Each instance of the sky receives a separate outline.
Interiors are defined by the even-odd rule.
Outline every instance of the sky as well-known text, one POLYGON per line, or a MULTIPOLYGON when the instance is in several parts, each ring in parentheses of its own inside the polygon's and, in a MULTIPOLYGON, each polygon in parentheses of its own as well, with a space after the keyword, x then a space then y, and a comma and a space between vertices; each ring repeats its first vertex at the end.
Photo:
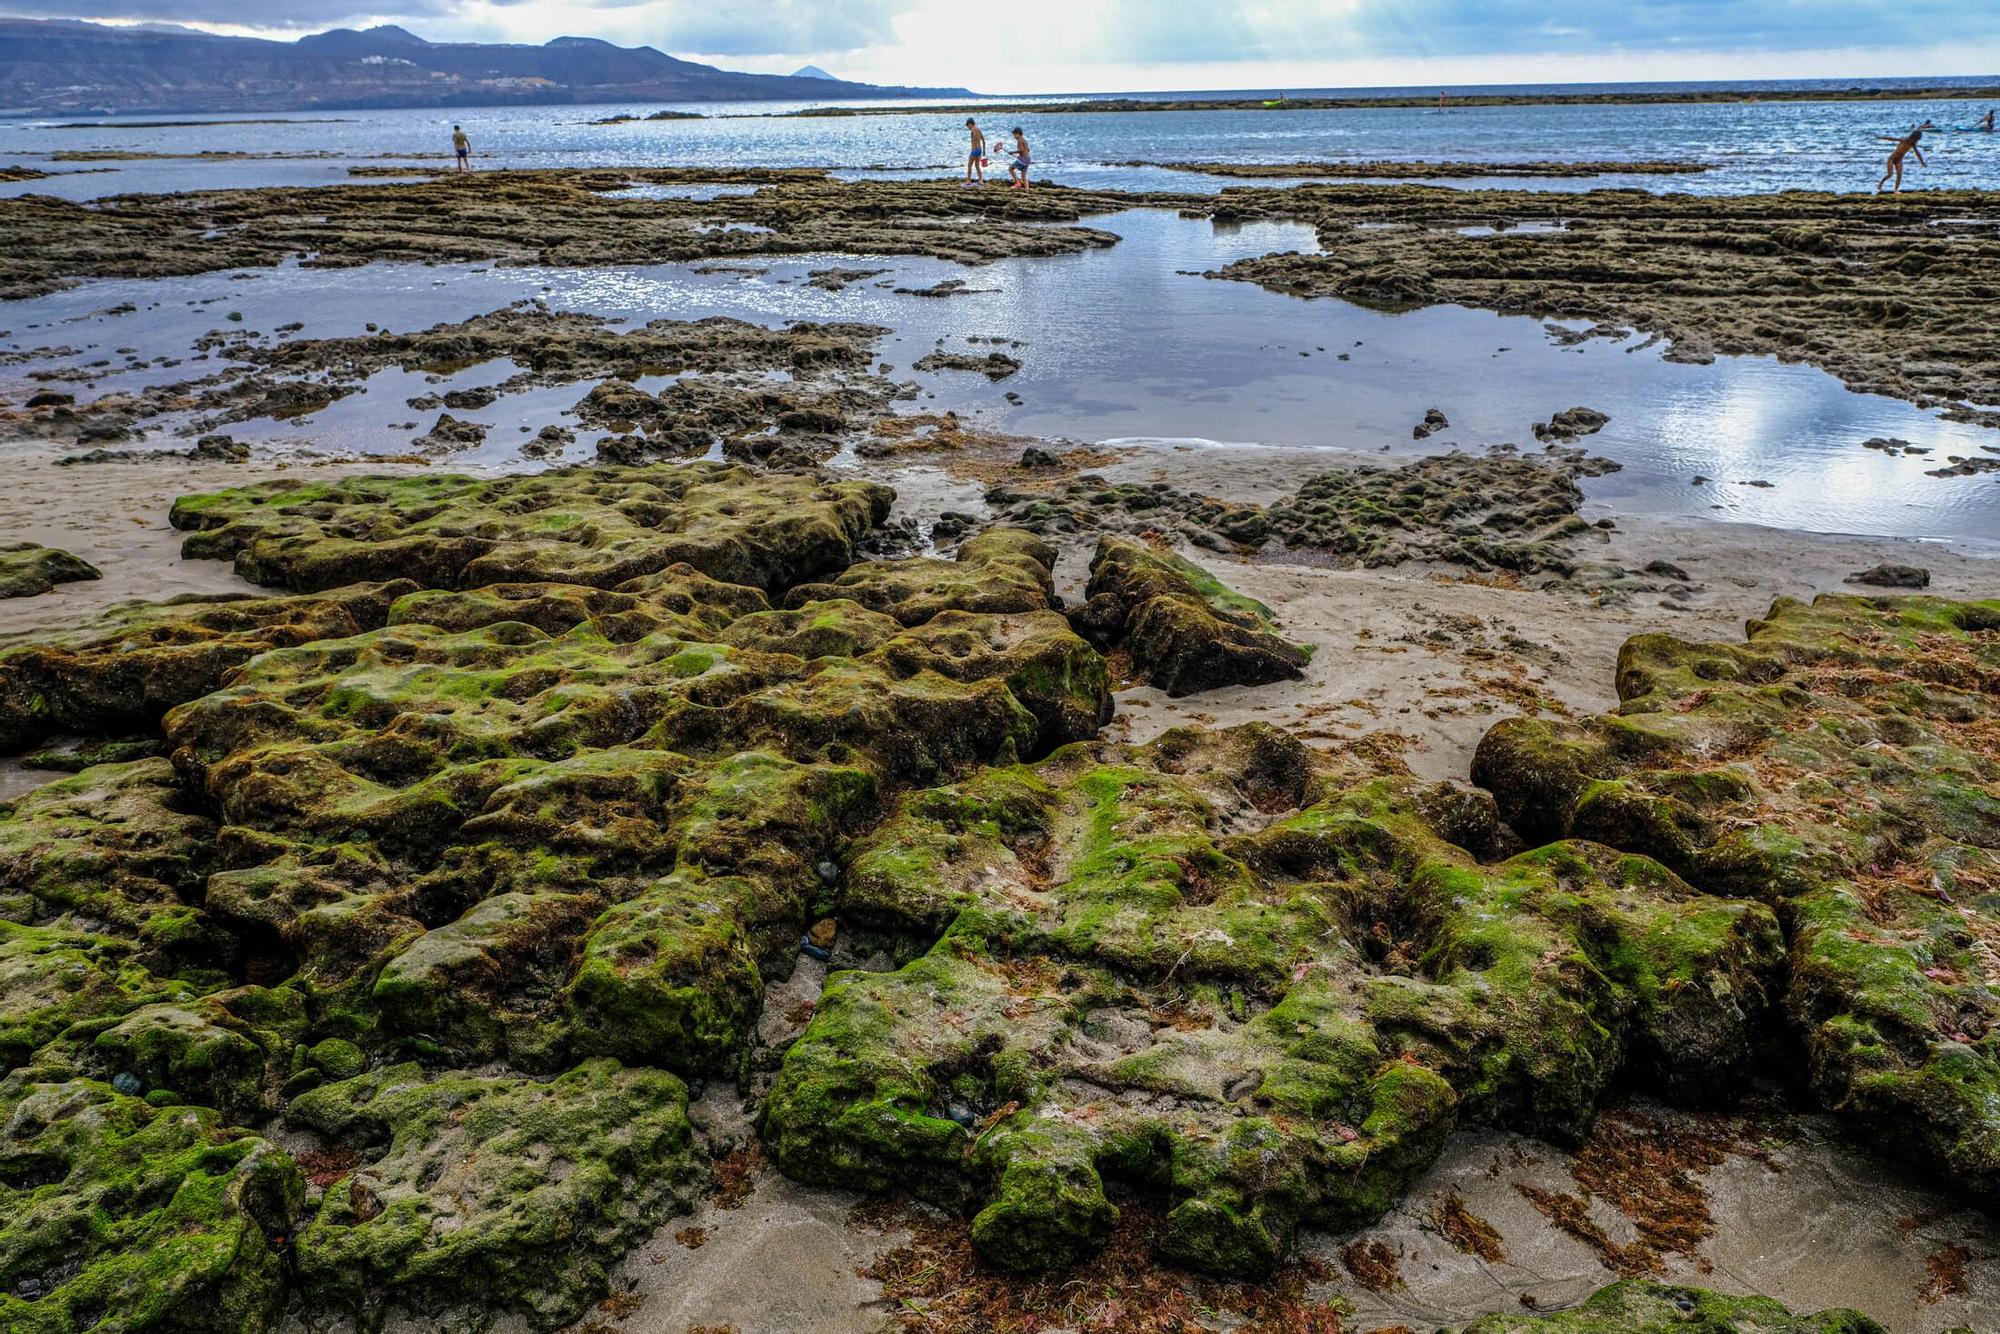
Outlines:
POLYGON ((1283 90, 1313 87, 1636 80, 2000 74, 2000 0, 996 0, 411 0, 262 0, 248 26, 243 0, 0 0, 0 11, 30 16, 180 23, 224 32, 285 37, 332 27, 397 23, 431 40, 542 42, 561 35, 594 36, 739 70, 783 73, 810 62, 842 77, 884 83, 967 86, 988 93, 1222 88, 1283 90))

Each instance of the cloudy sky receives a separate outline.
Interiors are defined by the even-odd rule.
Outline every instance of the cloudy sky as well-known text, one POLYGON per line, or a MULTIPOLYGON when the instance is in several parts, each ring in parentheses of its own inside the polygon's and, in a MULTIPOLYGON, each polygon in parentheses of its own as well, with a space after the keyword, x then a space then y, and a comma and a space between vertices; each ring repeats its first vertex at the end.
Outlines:
POLYGON ((809 61, 845 77, 881 82, 966 85, 986 92, 1217 88, 1297 88, 1341 85, 2000 73, 2000 4, 1993 0, 991 0, 988 4, 909 0, 269 0, 252 7, 230 0, 0 0, 0 9, 30 16, 174 22, 232 32, 282 37, 329 27, 395 22, 433 40, 542 41, 561 35, 595 36, 740 69, 784 72, 809 61))

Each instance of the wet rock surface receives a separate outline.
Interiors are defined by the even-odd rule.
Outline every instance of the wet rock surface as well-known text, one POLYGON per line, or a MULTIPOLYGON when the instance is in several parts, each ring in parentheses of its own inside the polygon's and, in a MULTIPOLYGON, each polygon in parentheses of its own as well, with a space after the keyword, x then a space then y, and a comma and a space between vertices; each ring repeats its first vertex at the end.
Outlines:
POLYGON ((1268 1272, 1302 1224, 1345 1227, 1377 1217, 1426 1166, 1461 1117, 1574 1134, 1626 1060, 1693 1088, 1721 1089, 1740 1066, 1778 956, 1777 924, 1762 906, 1697 896, 1660 867, 1565 843, 1486 865, 1450 839, 1504 856, 1504 835, 1478 793, 1426 785, 1367 763, 1330 761, 1279 730, 1253 725, 1217 734, 1177 730, 1146 747, 1074 746, 1033 767, 998 770, 904 799, 899 811, 855 850, 838 907, 844 919, 912 958, 895 971, 835 974, 805 1033, 788 1053, 764 1115, 765 1142, 785 1171, 806 1181, 880 1188, 893 1183, 973 1212, 972 1243, 995 1265, 1036 1271, 1071 1260, 1098 1243, 1118 1219, 1105 1181, 1136 1183, 1167 1198, 1162 1257, 1221 1275, 1268 1272), (1612 935, 1576 936, 1575 894, 1612 935), (1730 979, 1697 997, 1687 984, 1699 975, 1730 979))
MULTIPOLYGON (((1049 607, 1048 550, 1028 534, 986 533, 954 560, 859 568, 779 611, 767 595, 834 567, 888 505, 879 488, 694 467, 507 479, 478 493, 475 553, 449 518, 468 478, 350 478, 326 491, 279 486, 188 498, 184 508, 273 582, 332 582, 377 522, 432 519, 398 559, 422 578, 306 596, 140 607, 70 641, 12 649, 4 664, 16 746, 49 729, 158 728, 174 758, 96 765, 0 807, 0 1043, 9 1067, 4 1152, 41 1165, 48 1135, 95 1136, 92 1106, 199 1130, 202 1144, 252 1154, 277 1202, 239 1208, 226 1193, 196 1215, 164 1202, 189 1178, 170 1145, 144 1158, 163 1183, 130 1202, 131 1226, 60 1245, 69 1269, 22 1250, 40 1312, 88 1312, 144 1266, 124 1241, 171 1233, 189 1276, 154 1291, 160 1325, 262 1329, 286 1301, 357 1314, 514 1311, 539 1328, 564 1323, 602 1294, 610 1262, 703 1188, 710 1170, 685 1118, 682 1078, 734 1071, 750 1052, 764 982, 787 976, 843 846, 896 790, 1093 736, 1110 710, 1105 664, 1049 607), (714 579, 675 555, 757 581, 714 579), (238 1128, 269 1124, 288 1151, 238 1128)), ((90 1210, 93 1190, 121 1190, 108 1161, 68 1173, 25 1167, 0 1184, 39 1209, 90 1210)))
POLYGON ((1294 219, 1316 224, 1324 253, 1243 259, 1217 274, 1297 295, 1330 295, 1389 309, 1453 302, 1513 313, 1607 321, 1658 333, 1673 341, 1668 358, 1703 362, 1725 353, 1767 354, 1824 368, 1856 391, 1882 393, 1948 409, 1965 420, 1991 420, 1984 407, 2000 401, 2000 358, 1966 318, 1988 301, 2000 240, 1993 232, 1994 200, 1976 192, 1929 191, 1892 197, 1803 193, 1740 197, 1665 195, 1612 191, 1564 194, 1381 187, 1306 186, 1284 191, 1230 190, 1212 204, 1219 220, 1294 219))
POLYGON ((87 562, 66 551, 30 543, 0 545, 0 598, 35 596, 52 590, 60 583, 100 579, 101 573, 87 562))
POLYGON ((1782 1006, 1815 1096, 1878 1144, 1982 1199, 2000 1188, 2000 1127, 1991 1111, 2000 1097, 2000 767, 1993 736, 2000 654, 2000 604, 1826 595, 1809 604, 1781 599, 1741 644, 1690 644, 1659 634, 1631 640, 1619 658, 1619 712, 1577 723, 1514 721, 1494 727, 1480 746, 1473 776, 1497 795, 1503 816, 1527 840, 1569 835, 1655 858, 1706 891, 1761 898, 1786 920, 1790 978, 1782 1006))
POLYGON ((1591 528, 1576 512, 1584 500, 1577 480, 1618 470, 1618 464, 1552 446, 1539 455, 1523 455, 1505 446, 1477 456, 1458 453, 1424 458, 1396 467, 1358 466, 1316 474, 1290 496, 1262 506, 1198 495, 1164 484, 1111 483, 1089 473, 1053 487, 1032 488, 1003 483, 989 490, 986 500, 1007 523, 1054 535, 1166 532, 1216 550, 1271 554, 1363 567, 1392 566, 1412 561, 1438 561, 1487 571, 1565 579, 1585 571, 1581 547, 1591 528))
POLYGON ((841 183, 816 172, 660 168, 481 172, 477 180, 117 197, 85 206, 41 195, 0 201, 0 298, 18 298, 56 289, 78 278, 167 276, 271 265, 296 256, 315 266, 347 266, 385 260, 603 266, 793 254, 922 255, 976 264, 1010 256, 1070 254, 1115 243, 1113 234, 1074 225, 1080 218, 1124 206, 1129 197, 1110 192, 1059 190, 961 192, 948 181, 841 183), (699 200, 625 196, 630 186, 741 183, 757 187, 747 194, 699 200))
POLYGON ((1230 590, 1206 570, 1178 556, 1128 539, 1103 537, 1092 559, 1085 604, 1070 619, 1094 642, 1107 649, 1122 648, 1133 674, 1178 697, 1225 685, 1257 685, 1300 676, 1310 654, 1276 634, 1271 609, 1230 590))

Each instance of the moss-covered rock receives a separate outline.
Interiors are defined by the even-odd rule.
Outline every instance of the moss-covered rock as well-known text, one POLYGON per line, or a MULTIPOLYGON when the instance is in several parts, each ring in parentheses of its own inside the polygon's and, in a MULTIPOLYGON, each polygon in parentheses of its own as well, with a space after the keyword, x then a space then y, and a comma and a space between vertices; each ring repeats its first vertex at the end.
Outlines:
POLYGON ((1091 563, 1086 605, 1074 619, 1102 647, 1122 646, 1129 655, 1134 673, 1176 697, 1228 685, 1257 685, 1301 676, 1310 653, 1276 634, 1269 609, 1228 589, 1207 571, 1175 554, 1127 538, 1102 537, 1091 563))
POLYGON ((413 1064, 391 1066, 302 1094, 287 1109, 287 1123, 361 1156, 353 1171, 325 1186, 296 1240, 298 1279, 308 1299, 375 1318, 390 1305, 434 1315, 465 1306, 488 1314, 516 1308, 537 1328, 553 1328, 577 1317, 605 1288, 608 1266, 622 1250, 689 1202, 705 1174, 686 1119, 686 1088, 670 1074, 595 1059, 550 1080, 428 1072, 413 1064))
POLYGON ((182 551, 189 558, 233 559, 239 573, 254 582, 311 592, 370 579, 413 577, 428 587, 458 589, 503 583, 557 582, 611 588, 682 562, 713 579, 776 590, 849 564, 857 540, 886 516, 894 492, 874 483, 773 476, 729 465, 693 463, 663 467, 567 469, 485 478, 451 475, 349 478, 330 482, 285 479, 177 500, 170 515, 174 526, 190 532, 182 551))
POLYGON ((1485 1317, 1465 1327, 1461 1334, 1633 1334, 1841 1334, 1887 1334, 1882 1325, 1854 1310, 1831 1310, 1797 1316, 1780 1303, 1765 1297, 1738 1297, 1712 1291, 1645 1281, 1626 1281, 1600 1290, 1574 1309, 1546 1314, 1503 1313, 1485 1317))
POLYGON ((786 605, 797 607, 813 601, 839 598, 890 616, 906 626, 920 625, 942 611, 1012 613, 1045 610, 1056 604, 1051 578, 1057 552, 1039 537, 1022 529, 993 529, 964 543, 954 560, 926 558, 855 563, 829 583, 805 585, 791 590, 786 605))
POLYGON ((973 1240, 996 1264, 1038 1270, 1076 1258, 1116 1217, 1102 1184, 1111 1175, 1164 1194, 1170 1211, 1161 1246, 1169 1259, 1218 1273, 1260 1273, 1275 1263, 1299 1224, 1346 1227, 1377 1217, 1428 1164, 1461 1113, 1559 1136, 1580 1133, 1614 1074, 1627 1065, 1672 1090, 1725 1090, 1741 1073, 1781 946, 1768 909, 1701 896, 1650 861, 1568 844, 1487 867, 1443 838, 1427 814, 1478 802, 1474 795, 1323 758, 1276 728, 1252 726, 1216 734, 1180 729, 1143 748, 1075 745, 1034 766, 989 769, 952 785, 911 794, 851 857, 839 911, 852 926, 902 942, 908 962, 894 972, 835 974, 802 1038, 788 1050, 762 1124, 767 1144, 785 1171, 806 1181, 912 1190, 974 1211, 973 1240))
POLYGON ((1760 897, 1781 912, 1790 936, 1790 983, 1784 1011, 1805 1046, 1812 1083, 1823 1103, 1863 1126, 1872 1141, 1899 1152, 1981 1197, 2000 1190, 2000 745, 2000 603, 1825 595, 1809 605, 1781 599, 1740 645, 1687 643, 1661 634, 1636 637, 1620 652, 1617 712, 1578 723, 1515 721, 1496 726, 1480 744, 1474 772, 1526 838, 1575 835, 1655 858, 1710 893, 1760 897))
POLYGON ((215 961, 226 948, 197 906, 199 885, 213 862, 214 823, 191 809, 165 759, 94 767, 41 786, 0 807, 0 919, 19 925, 69 927, 86 934, 112 934, 136 945, 154 960, 215 961))
POLYGON ((284 1243, 303 1207, 304 1185, 292 1160, 265 1140, 242 1130, 225 1128, 214 1111, 192 1106, 155 1107, 92 1080, 44 1081, 30 1071, 0 1081, 0 1327, 26 1334, 73 1334, 78 1331, 211 1330, 255 1334, 273 1325, 285 1291, 284 1243))
POLYGON ((0 598, 28 597, 48 592, 60 583, 96 580, 102 577, 101 572, 87 562, 66 551, 30 543, 0 545, 0 598))
POLYGON ((400 581, 382 585, 357 585, 312 598, 178 598, 159 603, 134 603, 115 608, 94 626, 70 635, 0 650, 0 752, 17 753, 58 732, 120 737, 154 727, 167 709, 215 690, 227 672, 268 648, 343 637, 380 626, 396 598, 417 590, 414 583, 400 581))

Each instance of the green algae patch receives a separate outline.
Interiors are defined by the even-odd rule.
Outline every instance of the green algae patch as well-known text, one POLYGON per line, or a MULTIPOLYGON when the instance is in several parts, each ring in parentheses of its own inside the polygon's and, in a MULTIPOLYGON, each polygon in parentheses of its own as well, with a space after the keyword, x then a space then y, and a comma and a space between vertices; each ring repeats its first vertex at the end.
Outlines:
POLYGON ((313 592, 364 580, 411 577, 432 588, 468 589, 490 584, 550 582, 609 588, 683 564, 714 579, 761 589, 780 589, 849 564, 857 541, 886 516, 894 492, 872 483, 762 474, 742 467, 698 462, 654 467, 566 469, 490 478, 449 475, 350 478, 331 482, 283 480, 179 499, 169 516, 175 527, 190 532, 182 551, 187 558, 228 559, 251 582, 313 592))
POLYGON ((1703 1289, 1629 1280, 1601 1289, 1573 1309, 1550 1314, 1504 1313, 1485 1317, 1465 1327, 1461 1334, 1634 1334, 1676 1334, 1680 1331, 1699 1330, 1706 1334, 1887 1334, 1882 1325, 1854 1310, 1829 1310, 1811 1314, 1795 1314, 1774 1299, 1758 1296, 1734 1296, 1703 1289))
POLYGON ((1180 729, 1145 747, 1075 744, 1032 766, 989 768, 950 785, 913 793, 852 851, 838 910, 859 928, 916 944, 916 956, 894 972, 835 974, 803 1035, 787 1052, 761 1126, 774 1160, 799 1180, 874 1189, 903 1188, 971 1213, 974 1246, 998 1266, 1039 1271, 1072 1261, 1100 1242, 1117 1220, 1106 1181, 1121 1180, 1164 1201, 1157 1251, 1170 1261, 1229 1276, 1270 1272, 1301 1226, 1348 1228, 1378 1218, 1428 1165, 1464 1116, 1562 1137, 1581 1135, 1612 1078, 1625 1068, 1672 1091, 1717 1096, 1741 1075, 1781 952, 1776 922, 1762 905, 1703 897, 1657 865, 1577 844, 1486 866, 1443 837, 1427 812, 1461 811, 1481 797, 1319 754, 1276 728, 1254 725, 1217 733, 1180 729))
POLYGON ((183 597, 157 603, 127 603, 113 609, 95 625, 59 638, 0 649, 0 753, 18 753, 54 734, 68 732, 91 737, 122 737, 156 726, 166 710, 216 690, 228 672, 266 649, 353 635, 382 625, 395 598, 417 591, 415 583, 401 581, 378 585, 355 585, 312 598, 183 597))
POLYGON ((1133 674, 1178 697, 1226 685, 1254 685, 1301 677, 1310 651, 1277 635, 1270 609, 1227 588, 1209 572, 1173 553, 1129 539, 1109 536, 1101 538, 1091 564, 1086 604, 1075 616, 1085 633, 1105 648, 1121 647, 1129 657, 1133 674))
POLYGON ((606 1288, 609 1263, 667 1216, 685 1209, 706 1174, 686 1118, 686 1088, 671 1074, 594 1059, 549 1081, 426 1071, 413 1064, 390 1066, 295 1098, 285 1116, 290 1125, 362 1154, 357 1167, 325 1187, 296 1240, 297 1278, 308 1299, 373 1320, 390 1304, 434 1316, 459 1308, 518 1311, 539 1329, 575 1320, 606 1288))
POLYGON ((1781 599, 1740 644, 1691 644, 1661 634, 1636 637, 1619 654, 1617 712, 1576 723, 1518 720, 1497 725, 1480 744, 1474 776, 1496 794, 1503 814, 1528 838, 1574 835, 1658 860, 1704 891, 1764 899, 1787 925, 1790 980, 1782 1008, 1803 1043, 1814 1093, 1879 1143, 1977 1195, 2000 1189, 2000 732, 2000 603, 1823 595, 1810 604, 1781 599))
POLYGON ((60 583, 101 580, 101 572, 87 562, 61 549, 44 547, 29 542, 0 546, 0 599, 34 596, 51 591, 60 583))
POLYGON ((17 1071, 0 1090, 0 1326, 28 1334, 67 1334, 88 1329, 124 1331, 198 1329, 254 1334, 274 1324, 285 1292, 284 1243, 303 1207, 304 1185, 290 1158, 253 1133, 225 1127, 213 1110, 189 1106, 156 1107, 91 1080, 43 1082, 31 1071, 17 1071))

